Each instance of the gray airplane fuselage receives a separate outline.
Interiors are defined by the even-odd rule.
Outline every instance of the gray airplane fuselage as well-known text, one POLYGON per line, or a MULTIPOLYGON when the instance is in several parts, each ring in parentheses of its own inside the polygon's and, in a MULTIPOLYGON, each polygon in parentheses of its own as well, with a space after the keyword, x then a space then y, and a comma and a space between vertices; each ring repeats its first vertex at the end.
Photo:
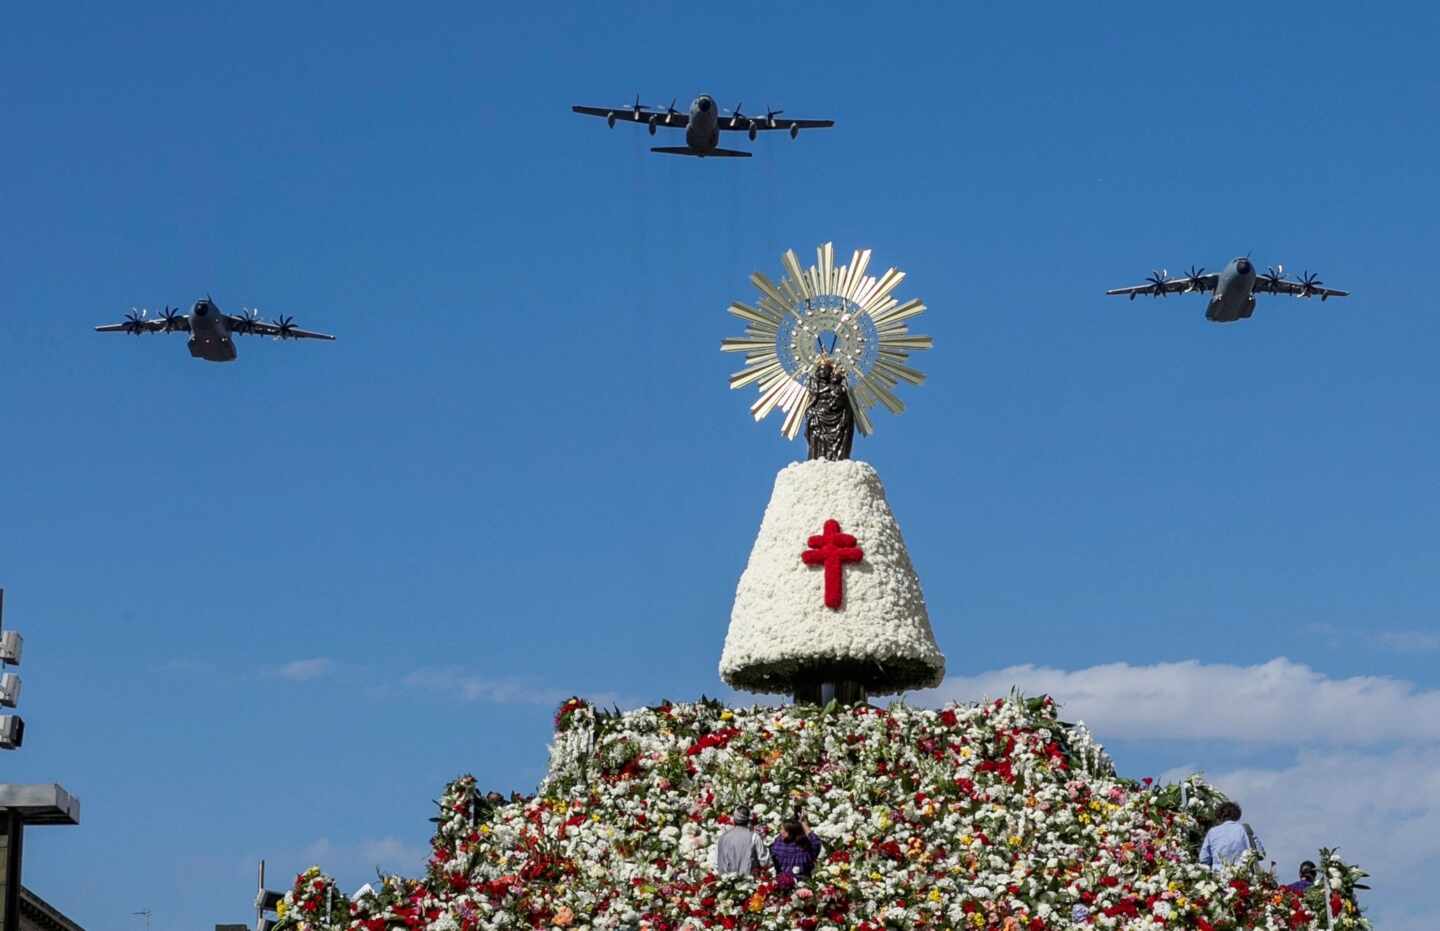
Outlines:
POLYGON ((1255 307, 1255 299, 1251 291, 1257 277, 1254 264, 1248 257, 1238 257, 1230 262, 1218 275, 1215 290, 1206 308, 1206 318, 1214 322, 1232 322, 1250 317, 1255 307))
POLYGON ((237 352, 232 339, 228 319, 210 299, 201 299, 196 301, 188 318, 191 332, 187 345, 192 357, 214 362, 228 362, 236 359, 237 352))
POLYGON ((686 143, 690 148, 699 152, 707 152, 716 148, 719 139, 718 118, 718 109, 713 98, 707 95, 701 95, 692 102, 689 112, 689 121, 686 130, 686 143))

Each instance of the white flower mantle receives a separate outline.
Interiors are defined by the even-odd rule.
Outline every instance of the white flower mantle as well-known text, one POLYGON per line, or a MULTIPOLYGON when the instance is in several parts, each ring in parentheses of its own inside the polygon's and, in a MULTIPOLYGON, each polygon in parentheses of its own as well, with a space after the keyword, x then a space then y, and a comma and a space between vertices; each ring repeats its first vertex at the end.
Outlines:
POLYGON ((730 686, 754 692, 789 692, 798 677, 844 668, 848 678, 861 678, 872 693, 883 694, 938 685, 944 677, 945 661, 935 642, 920 585, 876 471, 869 464, 856 460, 818 461, 791 464, 779 473, 748 563, 739 583, 720 665, 721 676, 730 686), (804 564, 800 555, 829 518, 838 521, 843 532, 855 536, 865 558, 843 566, 843 604, 837 611, 824 605, 824 568, 804 564))

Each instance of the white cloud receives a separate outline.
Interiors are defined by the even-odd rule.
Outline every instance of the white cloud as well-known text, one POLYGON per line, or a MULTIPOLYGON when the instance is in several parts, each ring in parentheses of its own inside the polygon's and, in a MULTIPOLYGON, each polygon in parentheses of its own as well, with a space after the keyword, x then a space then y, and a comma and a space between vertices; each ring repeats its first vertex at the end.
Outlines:
POLYGON ((1440 633, 1426 631, 1401 630, 1397 631, 1383 631, 1377 634, 1375 639, 1383 647, 1398 652, 1432 652, 1440 649, 1440 633))
POLYGON ((1015 685, 1028 694, 1048 693, 1060 703, 1066 720, 1085 719, 1103 739, 1190 740, 1223 739, 1292 745, 1315 743, 1360 745, 1393 741, 1440 740, 1440 691, 1420 689, 1405 680, 1376 676, 1333 678, 1282 657, 1257 665, 1203 664, 1195 660, 1142 666, 1114 663, 1070 671, 1031 665, 1016 666, 968 677, 950 677, 936 690, 920 694, 922 700, 974 700, 1005 695, 1015 685))
MULTIPOLYGON (((498 704, 528 704, 556 706, 577 693, 573 690, 541 686, 515 679, 486 677, 467 672, 456 667, 425 667, 411 672, 401 680, 405 686, 438 692, 466 701, 480 701, 498 704)), ((633 707, 635 702, 611 692, 580 696, 598 706, 617 704, 623 707, 633 707)))
POLYGON ((267 670, 265 674, 270 677, 283 679, 294 682, 311 681, 331 674, 337 666, 331 658, 322 657, 305 659, 292 661, 267 670))
POLYGON ((1305 633, 1319 638, 1330 649, 1348 649, 1363 648, 1383 650, 1400 653, 1428 652, 1440 651, 1440 632, 1413 629, 1377 630, 1343 627, 1330 624, 1310 624, 1305 627, 1305 633))

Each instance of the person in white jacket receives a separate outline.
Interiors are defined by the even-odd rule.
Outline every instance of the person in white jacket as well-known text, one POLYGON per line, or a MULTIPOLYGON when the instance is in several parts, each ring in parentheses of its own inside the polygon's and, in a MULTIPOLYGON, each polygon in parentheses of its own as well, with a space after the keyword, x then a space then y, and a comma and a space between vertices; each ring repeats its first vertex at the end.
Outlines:
POLYGON ((1207 832, 1199 853, 1199 862, 1212 870, 1231 865, 1240 860, 1247 851, 1254 851, 1257 859, 1264 859, 1265 850, 1249 824, 1241 822, 1242 810, 1238 804, 1227 801, 1219 806, 1216 813, 1221 821, 1207 832))
POLYGON ((717 841, 712 854, 712 866, 718 874, 751 875, 755 870, 771 865, 770 851, 758 834, 751 827, 752 814, 749 808, 741 806, 735 809, 732 816, 733 826, 723 833, 717 841))

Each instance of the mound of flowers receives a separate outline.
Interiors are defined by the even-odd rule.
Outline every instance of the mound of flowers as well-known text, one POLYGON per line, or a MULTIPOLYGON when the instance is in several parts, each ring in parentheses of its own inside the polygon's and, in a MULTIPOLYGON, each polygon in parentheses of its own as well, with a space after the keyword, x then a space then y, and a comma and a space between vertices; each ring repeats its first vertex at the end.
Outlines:
POLYGON ((1217 874, 1195 863, 1196 849, 1223 796, 1196 777, 1170 787, 1123 779, 1083 727, 1063 724, 1050 698, 1010 699, 938 709, 851 707, 727 708, 712 700, 609 713, 572 698, 558 711, 549 773, 536 796, 508 801, 480 793, 468 775, 448 785, 424 878, 385 877, 350 898, 318 869, 300 875, 286 899, 282 924, 303 931, 476 931, 484 929, 574 928, 686 931, 704 928, 822 931, 904 929, 1031 931, 1088 927, 1130 929, 1369 929, 1353 897, 1363 873, 1324 850, 1321 881, 1302 895, 1285 888, 1254 862, 1217 874), (721 878, 711 870, 710 849, 741 804, 753 808, 757 828, 773 835, 783 817, 798 810, 825 843, 813 876, 795 886, 768 875, 721 878))

